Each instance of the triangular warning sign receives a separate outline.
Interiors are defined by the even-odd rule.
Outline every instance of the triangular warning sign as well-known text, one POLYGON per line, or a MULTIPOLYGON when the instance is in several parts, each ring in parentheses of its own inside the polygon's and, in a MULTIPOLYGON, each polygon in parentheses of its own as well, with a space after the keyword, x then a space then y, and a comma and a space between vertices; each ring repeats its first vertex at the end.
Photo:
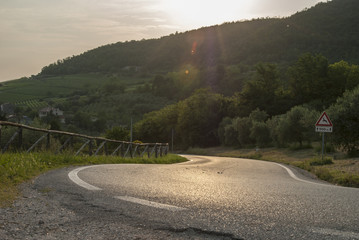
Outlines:
POLYGON ((318 120, 315 126, 321 126, 332 127, 333 125, 328 116, 325 111, 324 113, 323 111, 323 113, 319 119, 318 120))

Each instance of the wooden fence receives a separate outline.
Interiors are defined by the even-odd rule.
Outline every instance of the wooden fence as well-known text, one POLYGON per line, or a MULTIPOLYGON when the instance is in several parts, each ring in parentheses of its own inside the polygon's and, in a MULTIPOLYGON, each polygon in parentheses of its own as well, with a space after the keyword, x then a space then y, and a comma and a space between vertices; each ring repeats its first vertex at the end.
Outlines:
POLYGON ((146 156, 148 157, 155 156, 156 158, 168 154, 169 147, 169 143, 139 143, 122 141, 90 136, 62 131, 42 129, 5 121, 0 121, 0 146, 1 154, 10 151, 20 152, 24 151, 29 152, 40 150, 54 151, 55 155, 64 151, 69 151, 76 155, 82 154, 93 155, 95 156, 101 154, 125 157, 133 157, 137 156, 142 157, 146 156), (25 139, 24 134, 24 130, 27 133, 28 139, 25 139), (52 142, 56 142, 56 144, 52 144, 52 142))

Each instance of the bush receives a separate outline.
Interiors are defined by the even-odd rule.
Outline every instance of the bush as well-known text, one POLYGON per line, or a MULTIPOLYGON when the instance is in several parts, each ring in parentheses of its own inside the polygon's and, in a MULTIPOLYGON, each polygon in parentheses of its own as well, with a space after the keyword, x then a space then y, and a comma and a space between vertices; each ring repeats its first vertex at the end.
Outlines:
POLYGON ((359 114, 359 107, 358 109, 359 101, 359 86, 352 91, 345 93, 343 97, 338 99, 336 104, 330 107, 328 113, 334 126, 334 130, 332 134, 332 140, 335 145, 345 150, 349 153, 352 154, 359 150, 359 120, 358 122, 359 114))
POLYGON ((322 159, 321 157, 317 157, 309 161, 310 166, 316 166, 329 165, 334 163, 332 159, 333 158, 325 157, 322 159))
POLYGON ((296 106, 289 111, 285 114, 275 118, 267 123, 271 126, 271 135, 274 139, 279 145, 285 145, 289 143, 299 143, 301 148, 304 141, 310 142, 315 139, 316 135, 317 136, 314 130, 314 125, 318 115, 318 113, 302 106, 296 106))
POLYGON ((339 184, 343 186, 352 187, 359 187, 359 177, 358 175, 346 174, 340 174, 336 177, 335 177, 334 181, 339 184))
POLYGON ((263 122, 254 122, 250 130, 250 137, 253 139, 255 139, 257 145, 261 147, 268 146, 271 141, 270 137, 270 133, 267 125, 263 122))
POLYGON ((294 151, 298 150, 309 149, 313 148, 311 144, 309 143, 300 145, 296 144, 291 144, 289 147, 289 149, 294 151))
POLYGON ((334 178, 334 177, 330 170, 326 168, 318 168, 314 170, 314 174, 319 178, 325 181, 332 182, 332 181, 334 178))
POLYGON ((247 118, 237 118, 235 123, 238 133, 238 141, 240 146, 243 146, 254 143, 250 137, 250 130, 252 126, 252 122, 251 122, 250 118, 246 117, 247 118))

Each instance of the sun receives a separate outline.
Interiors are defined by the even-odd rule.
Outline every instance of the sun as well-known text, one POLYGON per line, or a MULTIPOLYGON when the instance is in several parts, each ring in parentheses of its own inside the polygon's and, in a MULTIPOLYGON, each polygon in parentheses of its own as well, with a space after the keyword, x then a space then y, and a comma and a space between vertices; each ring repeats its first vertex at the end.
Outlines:
POLYGON ((169 14, 173 21, 174 21, 181 25, 199 28, 198 27, 214 25, 219 24, 226 22, 242 20, 246 18, 246 13, 250 5, 250 1, 244 0, 215 0, 217 1, 211 0, 204 1, 194 0, 163 0, 162 3, 163 9, 169 14))

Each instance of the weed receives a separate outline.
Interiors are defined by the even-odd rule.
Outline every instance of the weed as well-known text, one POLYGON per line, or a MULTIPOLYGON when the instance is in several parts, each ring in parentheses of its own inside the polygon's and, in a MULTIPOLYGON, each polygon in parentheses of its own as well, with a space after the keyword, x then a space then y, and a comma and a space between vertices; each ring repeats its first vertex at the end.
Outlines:
POLYGON ((321 179, 325 181, 331 182, 332 181, 334 177, 332 172, 329 169, 325 168, 317 168, 313 171, 316 176, 321 179))
MULTIPOLYGON (((327 153, 334 153, 336 152, 335 147, 331 144, 327 145, 325 145, 324 152, 327 153)), ((322 152, 322 147, 323 146, 319 145, 314 148, 315 152, 320 153, 322 152)))
POLYGON ((332 159, 333 158, 327 157, 322 158, 320 157, 316 157, 310 160, 309 161, 309 165, 312 166, 318 166, 329 165, 334 163, 332 159))
POLYGON ((311 144, 309 143, 301 145, 295 144, 293 144, 289 146, 289 149, 293 151, 307 149, 309 149, 313 148, 311 144))
POLYGON ((40 190, 41 193, 46 194, 52 191, 52 189, 50 188, 44 188, 40 190))

